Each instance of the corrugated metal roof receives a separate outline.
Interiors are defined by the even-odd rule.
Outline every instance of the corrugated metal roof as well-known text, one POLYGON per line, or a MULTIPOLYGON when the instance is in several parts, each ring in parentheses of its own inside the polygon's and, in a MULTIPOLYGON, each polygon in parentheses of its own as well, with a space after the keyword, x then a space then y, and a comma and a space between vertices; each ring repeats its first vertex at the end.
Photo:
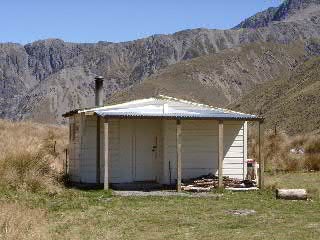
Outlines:
MULTIPOLYGON (((154 118, 177 119, 217 119, 250 120, 260 120, 264 119, 255 115, 246 114, 229 110, 189 101, 161 95, 159 97, 137 100, 115 105, 101 107, 82 110, 76 110, 69 113, 73 114, 78 113, 93 113, 101 117, 118 118, 154 118)), ((68 113, 64 115, 68 117, 68 113)))

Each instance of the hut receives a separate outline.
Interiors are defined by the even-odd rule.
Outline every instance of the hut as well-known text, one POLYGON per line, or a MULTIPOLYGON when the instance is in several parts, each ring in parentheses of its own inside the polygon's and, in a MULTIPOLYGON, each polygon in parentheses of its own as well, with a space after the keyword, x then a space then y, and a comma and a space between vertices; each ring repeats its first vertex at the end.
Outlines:
MULTIPOLYGON (((157 97, 136 100, 114 105, 103 105, 102 77, 96 77, 96 107, 68 112, 63 116, 69 118, 70 137, 69 154, 69 174, 73 182, 103 184, 105 189, 109 188, 110 184, 140 182, 156 182, 160 184, 175 184, 180 192, 182 179, 187 179, 210 173, 219 176, 219 186, 222 187, 222 177, 227 176, 244 180, 246 174, 247 146, 247 121, 259 121, 259 133, 262 129, 263 119, 257 116, 232 111, 203 104, 161 95, 157 97)), ((260 188, 263 184, 263 160, 260 162, 260 188)))

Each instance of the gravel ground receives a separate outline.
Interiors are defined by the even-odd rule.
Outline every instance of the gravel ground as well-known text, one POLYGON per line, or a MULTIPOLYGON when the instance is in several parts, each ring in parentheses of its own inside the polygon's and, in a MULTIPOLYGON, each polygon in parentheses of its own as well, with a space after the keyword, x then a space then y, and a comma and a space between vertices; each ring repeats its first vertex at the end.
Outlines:
POLYGON ((206 197, 219 198, 223 196, 223 194, 203 193, 185 193, 181 192, 179 193, 175 191, 150 191, 146 192, 142 191, 113 191, 113 195, 117 196, 126 197, 133 197, 131 196, 138 197, 156 196, 163 197, 171 196, 188 197, 206 197))

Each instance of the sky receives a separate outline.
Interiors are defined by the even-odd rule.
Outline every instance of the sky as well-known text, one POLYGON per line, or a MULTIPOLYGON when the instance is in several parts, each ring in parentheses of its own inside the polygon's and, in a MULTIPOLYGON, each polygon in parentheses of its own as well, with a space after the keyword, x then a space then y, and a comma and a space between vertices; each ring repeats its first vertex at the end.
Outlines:
POLYGON ((37 0, 1 0, 0 25, 1 29, 0 42, 14 42, 24 44, 42 39, 53 38, 59 38, 69 42, 96 42, 101 41, 120 42, 132 40, 156 34, 170 34, 181 30, 194 28, 227 29, 236 25, 246 18, 269 7, 279 5, 281 0, 38 0, 37 0))

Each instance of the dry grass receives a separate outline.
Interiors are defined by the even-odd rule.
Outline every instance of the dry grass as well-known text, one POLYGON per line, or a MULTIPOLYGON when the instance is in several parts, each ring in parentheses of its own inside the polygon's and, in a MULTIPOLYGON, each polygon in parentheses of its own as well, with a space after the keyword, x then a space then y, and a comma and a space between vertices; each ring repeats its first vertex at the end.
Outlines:
POLYGON ((21 205, 13 203, 0 203, 0 239, 14 240, 19 239, 48 239, 49 235, 48 228, 47 214, 44 210, 36 209, 31 209, 21 205))
MULTIPOLYGON (((67 138, 67 130, 59 127, 42 125, 28 122, 24 123, 14 123, 0 120, 0 150, 2 154, 0 160, 0 239, 233 239, 318 239, 320 218, 318 213, 320 209, 319 200, 319 172, 309 173, 295 173, 267 175, 266 181, 269 186, 307 188, 313 201, 298 202, 277 200, 272 191, 265 191, 241 193, 224 192, 222 198, 143 197, 145 198, 133 197, 126 198, 113 196, 111 191, 95 190, 87 191, 63 188, 56 194, 46 193, 57 187, 56 174, 60 170, 67 138), (232 216, 226 212, 235 209, 255 209, 256 214, 248 216, 232 216)), ((277 157, 286 157, 287 151, 292 145, 303 146, 308 154, 317 154, 319 143, 317 137, 313 138, 300 137, 291 138, 283 134, 277 136, 267 135, 267 143, 269 163, 287 166, 283 163, 276 163, 277 157)), ((255 146, 253 137, 251 146, 254 155, 255 146)))
MULTIPOLYGON (((320 171, 320 135, 302 135, 290 136, 283 132, 279 132, 275 133, 274 131, 270 130, 266 132, 264 139, 264 154, 265 160, 266 170, 273 171, 320 171)), ((251 128, 249 132, 249 143, 248 150, 250 158, 257 159, 258 148, 257 135, 255 128, 251 128)))
POLYGON ((0 186, 17 190, 37 191, 46 190, 50 191, 56 187, 56 181, 57 173, 61 172, 63 165, 64 148, 66 147, 67 133, 66 128, 48 125, 42 125, 30 122, 13 122, 0 120, 0 144, 0 150, 1 154, 0 159, 0 186))
POLYGON ((286 172, 288 173, 267 174, 265 183, 267 188, 273 190, 279 188, 302 188, 307 189, 308 195, 314 200, 320 200, 320 186, 319 182, 320 172, 286 172))
POLYGON ((320 169, 320 136, 314 136, 312 137, 311 137, 306 140, 305 149, 305 150, 307 154, 305 161, 305 162, 307 169, 312 170, 319 171, 320 169))

